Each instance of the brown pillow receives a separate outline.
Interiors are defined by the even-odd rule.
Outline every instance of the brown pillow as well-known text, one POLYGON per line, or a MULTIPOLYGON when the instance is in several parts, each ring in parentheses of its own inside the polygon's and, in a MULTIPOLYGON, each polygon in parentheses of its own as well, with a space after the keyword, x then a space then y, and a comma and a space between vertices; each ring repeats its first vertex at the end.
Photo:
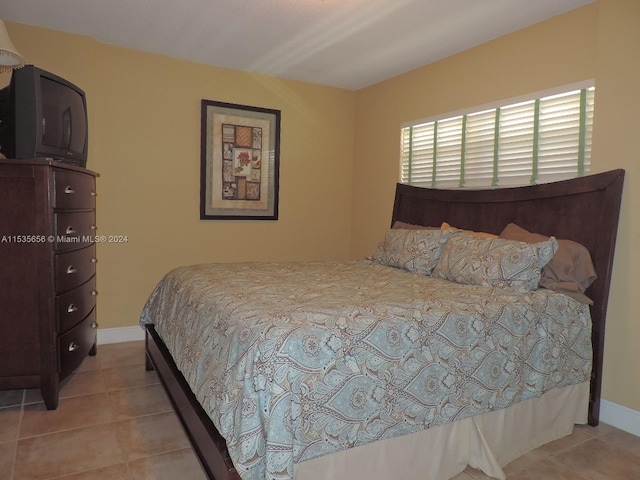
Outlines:
MULTIPOLYGON (((587 297, 584 293, 597 277, 589 252, 583 245, 570 240, 558 239, 558 250, 546 266, 542 269, 540 286, 545 288, 564 293, 584 303, 593 304, 592 300, 587 297)), ((511 223, 500 233, 500 238, 515 240, 531 243, 538 243, 548 238, 543 235, 530 232, 515 224, 511 223)))
POLYGON ((437 227, 431 227, 413 224, 408 223, 400 221, 395 221, 392 227, 394 229, 418 229, 435 230, 439 230, 439 228, 437 227))
POLYGON ((498 235, 493 234, 486 232, 477 231, 461 229, 456 227, 452 226, 446 222, 443 222, 441 226, 441 230, 452 230, 453 232, 462 231, 468 234, 476 237, 485 238, 498 238, 498 235))

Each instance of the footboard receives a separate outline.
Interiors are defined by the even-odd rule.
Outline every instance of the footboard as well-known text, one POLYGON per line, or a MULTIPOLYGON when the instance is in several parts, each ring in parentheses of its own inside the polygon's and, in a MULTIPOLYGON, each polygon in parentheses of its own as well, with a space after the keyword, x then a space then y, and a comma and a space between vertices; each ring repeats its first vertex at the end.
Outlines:
POLYGON ((157 373, 184 428, 191 444, 207 476, 213 480, 241 480, 228 455, 225 442, 216 429, 210 419, 196 399, 183 376, 176 366, 169 352, 153 326, 147 324, 145 341, 146 361, 147 370, 154 369, 157 373))

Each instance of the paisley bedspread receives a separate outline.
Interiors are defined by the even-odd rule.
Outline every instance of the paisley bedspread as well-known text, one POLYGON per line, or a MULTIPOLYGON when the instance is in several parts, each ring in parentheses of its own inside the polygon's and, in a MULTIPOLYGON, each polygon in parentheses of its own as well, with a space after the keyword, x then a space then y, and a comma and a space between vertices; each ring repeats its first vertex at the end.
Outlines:
POLYGON ((228 445, 229 454, 243 479, 291 479, 294 464, 333 452, 408 433, 509 406, 554 388, 589 381, 591 368, 591 322, 588 306, 565 295, 542 289, 524 294, 490 287, 463 285, 382 265, 366 260, 340 262, 211 264, 177 268, 167 274, 150 295, 141 315, 141 324, 154 323, 182 373, 228 445))

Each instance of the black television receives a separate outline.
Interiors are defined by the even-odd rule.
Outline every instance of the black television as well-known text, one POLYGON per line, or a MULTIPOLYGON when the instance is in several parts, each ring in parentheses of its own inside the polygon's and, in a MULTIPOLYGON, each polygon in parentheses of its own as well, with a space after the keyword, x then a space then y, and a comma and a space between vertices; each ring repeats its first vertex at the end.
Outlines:
POLYGON ((88 124, 85 92, 82 89, 65 79, 32 65, 28 65, 14 71, 9 85, 0 90, 0 151, 5 157, 17 159, 47 158, 66 163, 85 167, 87 159, 88 131, 88 124))

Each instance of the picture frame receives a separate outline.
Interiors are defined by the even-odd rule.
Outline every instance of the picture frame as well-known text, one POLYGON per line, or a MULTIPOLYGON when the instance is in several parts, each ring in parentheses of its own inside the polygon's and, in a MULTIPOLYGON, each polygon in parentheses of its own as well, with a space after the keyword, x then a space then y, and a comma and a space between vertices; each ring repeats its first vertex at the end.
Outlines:
POLYGON ((280 125, 281 115, 280 110, 201 99, 201 173, 200 220, 278 220, 279 185, 280 125))

